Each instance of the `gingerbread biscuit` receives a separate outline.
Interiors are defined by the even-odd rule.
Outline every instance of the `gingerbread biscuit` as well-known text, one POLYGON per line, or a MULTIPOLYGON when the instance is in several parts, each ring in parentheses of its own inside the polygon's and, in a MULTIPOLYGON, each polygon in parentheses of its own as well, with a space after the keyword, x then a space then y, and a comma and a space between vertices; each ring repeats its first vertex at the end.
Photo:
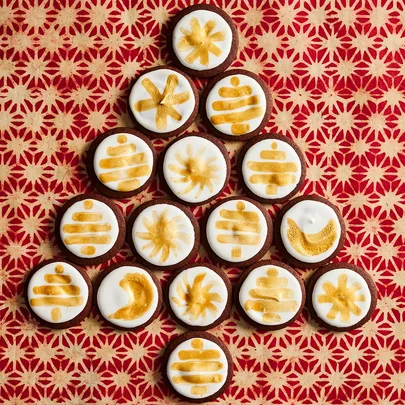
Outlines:
POLYGON ((324 198, 314 195, 308 195, 295 198, 284 206, 277 216, 275 223, 274 233, 276 245, 284 258, 293 265, 302 268, 315 268, 326 264, 337 256, 344 243, 345 237, 345 227, 343 218, 337 207, 324 198))
POLYGON ((162 292, 160 282, 154 273, 146 268, 137 264, 129 262, 116 263, 101 271, 96 281, 95 290, 95 301, 100 313, 109 324, 118 329, 136 331, 150 324, 159 314, 162 304, 162 292))
POLYGON ((236 57, 238 49, 238 33, 235 25, 232 19, 220 8, 210 5, 200 4, 187 7, 175 15, 170 24, 168 39, 168 48, 174 62, 178 68, 191 76, 195 76, 204 78, 215 76, 228 68, 232 63, 236 57))
POLYGON ((360 268, 348 263, 332 263, 314 272, 309 281, 307 287, 307 306, 312 317, 317 323, 326 328, 331 330, 344 332, 358 328, 368 321, 371 317, 376 307, 377 299, 377 291, 375 283, 369 274, 360 268))
POLYGON ((232 69, 222 73, 209 82, 201 97, 200 104, 200 113, 209 132, 226 140, 233 141, 245 141, 259 134, 263 128, 267 125, 271 114, 272 106, 272 98, 269 90, 265 82, 257 75, 249 71, 241 69, 232 69))
POLYGON ((138 131, 130 128, 114 128, 95 138, 90 147, 87 154, 86 166, 89 177, 92 183, 100 193, 112 198, 124 198, 131 197, 138 194, 149 186, 155 177, 157 153, 150 140, 138 131))
POLYGON ((199 98, 196 88, 191 79, 183 72, 173 67, 164 66, 149 69, 142 73, 134 83, 131 89, 128 102, 129 112, 132 117, 137 128, 143 133, 152 137, 169 137, 181 134, 192 124, 198 112, 199 98))
POLYGON ((211 401, 223 394, 231 383, 233 371, 233 363, 231 355, 228 349, 221 340, 207 332, 196 332, 195 331, 185 333, 177 337, 168 344, 162 362, 162 370, 163 376, 167 383, 173 389, 174 393, 182 399, 189 402, 200 403, 211 401))
POLYGON ((300 189, 304 182, 306 169, 305 159, 297 144, 288 138, 282 135, 272 133, 259 135, 246 143, 239 154, 237 167, 239 177, 245 190, 249 196, 263 203, 268 203, 275 204, 285 202, 295 195, 300 189))
POLYGON ((270 260, 266 260, 256 263, 242 273, 235 287, 234 294, 234 302, 237 309, 240 314, 245 321, 258 329, 271 331, 284 328, 291 324, 297 319, 301 312, 305 302, 305 287, 300 277, 292 268, 281 262, 270 260))
POLYGON ((63 259, 53 259, 42 262, 30 272, 25 282, 25 289, 24 294, 27 306, 34 317, 42 324, 53 329, 60 329, 67 328, 78 325, 89 313, 91 309, 92 297, 92 283, 86 272, 78 266, 63 259))
POLYGON ((75 263, 82 265, 94 265, 103 263, 113 257, 121 248, 125 240, 125 220, 119 208, 111 201, 107 198, 97 194, 82 194, 71 199, 61 207, 56 219, 55 226, 55 237, 58 245, 64 256, 75 263))
POLYGON ((220 195, 228 183, 231 169, 230 161, 227 150, 221 141, 214 137, 203 133, 189 133, 181 136, 172 141, 165 149, 161 157, 160 164, 160 175, 171 194, 182 202, 188 205, 201 205, 211 201, 220 195))
POLYGON ((169 282, 165 296, 166 305, 172 318, 181 325, 187 328, 200 331, 210 329, 218 325, 229 317, 232 304, 232 289, 231 284, 225 272, 218 268, 208 264, 202 263, 193 263, 175 272, 169 282))
POLYGON ((146 202, 135 209, 128 220, 127 235, 128 242, 132 250, 139 260, 148 267, 157 270, 173 270, 181 267, 185 265, 197 254, 200 242, 200 234, 198 222, 194 216, 188 208, 178 203, 169 200, 161 199, 146 202))
POLYGON ((209 254, 220 263, 231 266, 242 267, 251 265, 260 259, 270 247, 272 240, 272 222, 266 209, 258 203, 250 198, 240 197, 230 197, 221 200, 212 206, 206 215, 202 230, 203 240, 206 249, 209 254))

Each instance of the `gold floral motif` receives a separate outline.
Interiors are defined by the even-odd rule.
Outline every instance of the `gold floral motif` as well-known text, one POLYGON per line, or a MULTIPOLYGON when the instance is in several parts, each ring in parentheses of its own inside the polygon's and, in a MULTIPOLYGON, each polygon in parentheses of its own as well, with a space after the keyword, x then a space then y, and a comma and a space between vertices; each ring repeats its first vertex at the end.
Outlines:
POLYGON ((308 234, 302 231, 292 218, 288 218, 287 221, 289 228, 287 232, 287 237, 290 243, 295 250, 302 255, 307 256, 315 256, 327 252, 333 245, 337 238, 337 226, 336 221, 330 220, 325 227, 318 232, 313 234, 308 234))
POLYGON ((178 75, 174 74, 170 74, 167 78, 165 87, 163 93, 161 93, 153 82, 148 78, 142 79, 142 85, 152 98, 138 101, 135 105, 136 111, 141 112, 156 108, 156 127, 160 130, 165 130, 167 127, 167 120, 169 116, 176 121, 182 121, 182 116, 174 107, 175 105, 182 104, 189 100, 190 96, 190 91, 185 91, 181 93, 175 94, 174 93, 179 83, 178 75))
POLYGON ((191 31, 183 27, 179 30, 185 35, 179 38, 177 46, 180 52, 191 50, 191 52, 187 55, 185 59, 187 63, 191 64, 199 59, 199 63, 204 66, 208 66, 209 62, 209 54, 211 53, 218 57, 222 54, 221 50, 214 42, 225 41, 225 31, 218 31, 213 34, 216 25, 215 21, 210 20, 206 22, 202 28, 197 18, 192 18, 190 21, 190 25, 191 31))
POLYGON ((216 179, 219 166, 213 164, 217 157, 213 156, 206 158, 203 155, 205 148, 200 148, 195 154, 191 144, 187 144, 185 156, 180 152, 176 153, 175 157, 178 164, 169 164, 168 167, 171 171, 181 176, 180 178, 171 178, 171 181, 178 183, 184 183, 188 184, 186 188, 179 193, 182 194, 188 194, 197 186, 199 187, 195 196, 196 200, 200 195, 206 186, 212 194, 213 192, 213 185, 212 181, 216 179))
POLYGON ((181 248, 179 242, 190 243, 190 235, 180 230, 185 226, 181 223, 183 219, 179 216, 176 216, 169 220, 167 209, 160 213, 153 209, 152 214, 152 220, 143 217, 143 224, 147 230, 147 232, 136 232, 136 236, 149 242, 141 248, 146 249, 154 248, 149 255, 149 258, 153 258, 161 252, 160 263, 165 263, 172 252, 176 257, 178 252, 181 248))
POLYGON ((351 313, 356 316, 360 316, 362 312, 361 308, 355 302, 364 302, 366 299, 364 295, 356 293, 361 289, 361 285, 356 282, 349 286, 347 286, 348 276, 345 274, 341 274, 338 278, 338 284, 336 288, 329 280, 323 283, 322 287, 325 293, 318 296, 318 303, 331 303, 332 306, 327 315, 328 320, 335 320, 339 312, 340 314, 340 322, 349 323, 351 313))
POLYGON ((182 316, 189 316, 192 321, 196 321, 200 317, 205 318, 207 310, 215 314, 219 311, 214 303, 215 302, 223 302, 223 300, 218 293, 209 292, 214 284, 213 282, 208 284, 203 285, 207 273, 200 273, 195 278, 192 285, 189 284, 186 273, 183 276, 183 282, 179 282, 176 289, 177 297, 172 297, 172 300, 177 306, 186 308, 182 316))

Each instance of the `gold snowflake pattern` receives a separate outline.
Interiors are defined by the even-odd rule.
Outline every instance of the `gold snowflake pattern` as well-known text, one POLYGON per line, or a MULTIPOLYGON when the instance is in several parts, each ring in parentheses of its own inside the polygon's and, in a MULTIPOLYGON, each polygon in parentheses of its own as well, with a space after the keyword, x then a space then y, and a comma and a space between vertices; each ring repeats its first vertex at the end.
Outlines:
POLYGON ((206 22, 202 29, 197 18, 191 18, 190 23, 191 31, 182 27, 180 30, 184 35, 179 40, 177 46, 179 51, 186 51, 191 50, 191 52, 187 55, 185 59, 187 63, 191 64, 198 59, 201 65, 208 66, 209 62, 209 54, 211 53, 218 57, 221 55, 222 51, 214 42, 225 41, 225 35, 224 31, 219 31, 212 33, 216 25, 215 21, 210 20, 206 22))
POLYGON ((169 115, 174 121, 182 121, 182 115, 173 107, 176 105, 182 104, 189 100, 190 96, 190 91, 185 91, 174 95, 174 93, 179 83, 179 77, 175 74, 170 74, 167 78, 165 87, 163 92, 161 93, 153 82, 148 78, 142 79, 142 85, 152 98, 138 101, 135 105, 135 109, 138 113, 152 109, 156 109, 156 126, 158 130, 166 130, 169 115))
POLYGON ((331 303, 333 304, 327 315, 327 319, 334 320, 340 312, 340 321, 346 323, 350 323, 350 316, 352 312, 356 316, 360 316, 362 311, 360 307, 355 302, 364 302, 366 299, 364 295, 356 293, 361 289, 361 285, 355 282, 351 286, 347 286, 348 276, 345 274, 341 274, 338 279, 338 286, 336 287, 329 281, 324 282, 322 287, 325 292, 326 293, 318 296, 318 302, 322 304, 325 303, 331 303))
POLYGON ((218 310, 214 302, 223 302, 223 300, 218 293, 209 292, 215 283, 210 283, 203 285, 207 273, 200 273, 195 278, 191 286, 185 273, 183 276, 183 283, 179 282, 176 289, 177 297, 172 297, 172 300, 177 306, 186 308, 182 316, 189 316, 192 321, 196 321, 200 317, 205 318, 207 310, 211 311, 212 313, 216 314, 218 310))
POLYGON ((217 173, 219 169, 219 166, 212 163, 217 159, 214 156, 206 158, 203 155, 205 148, 200 148, 195 154, 191 144, 187 144, 185 156, 180 152, 176 153, 175 157, 178 164, 169 164, 168 167, 171 171, 181 176, 180 178, 171 178, 170 180, 176 183, 184 183, 188 184, 186 188, 179 193, 182 194, 189 194, 195 187, 199 187, 195 196, 197 200, 206 186, 212 194, 214 189, 213 180, 217 179, 217 173))
POLYGON ((141 248, 146 249, 153 249, 148 258, 153 258, 161 252, 160 263, 165 263, 172 252, 176 257, 181 248, 179 242, 190 243, 190 235, 180 230, 184 227, 180 216, 176 216, 169 220, 167 210, 165 210, 160 213, 154 209, 152 212, 152 220, 143 217, 143 224, 147 230, 147 232, 136 232, 136 236, 143 240, 150 241, 141 248))

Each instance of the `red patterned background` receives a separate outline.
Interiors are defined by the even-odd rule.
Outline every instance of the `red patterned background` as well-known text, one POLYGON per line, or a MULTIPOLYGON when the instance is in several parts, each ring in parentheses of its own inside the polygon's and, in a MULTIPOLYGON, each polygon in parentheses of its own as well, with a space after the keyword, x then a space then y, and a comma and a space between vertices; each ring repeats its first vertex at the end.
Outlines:
MULTIPOLYGON (((337 260, 351 261, 369 271, 378 286, 379 300, 373 319, 360 329, 349 333, 330 333, 309 322, 307 311, 289 328, 274 333, 259 333, 241 320, 237 313, 211 332, 228 344, 236 366, 231 387, 217 402, 225 404, 348 404, 403 405, 405 401, 405 215, 405 134, 405 6, 403 0, 232 0, 212 2, 230 13, 239 30, 240 50, 234 65, 258 73, 270 86, 275 100, 272 117, 266 129, 288 135, 298 143, 306 155, 308 174, 302 193, 315 193, 328 198, 341 208, 348 228, 346 242, 337 260)), ((76 194, 92 191, 84 166, 85 151, 92 140, 103 131, 116 126, 133 126, 125 109, 129 83, 142 69, 168 63, 165 41, 167 19, 190 3, 180 0, 121 1, 117 0, 2 0, 0 11, 0 260, 0 396, 2 404, 116 404, 165 404, 178 402, 163 383, 160 374, 160 358, 167 341, 184 330, 170 319, 166 310, 146 329, 136 333, 120 332, 106 325, 95 310, 78 327, 59 331, 50 331, 31 319, 22 297, 23 279, 32 265, 60 254, 54 244, 53 227, 57 207, 76 194)), ((164 195, 157 180, 144 192, 135 198, 116 202, 127 215, 142 202, 164 195)), ((241 192, 234 169, 225 196, 241 192)), ((226 143, 234 164, 241 143, 226 143)), ((87 266, 87 270, 93 280, 104 266, 87 266)), ((127 246, 112 262, 132 257, 127 246)), ((233 281, 241 271, 237 268, 224 269, 233 281)), ((199 218, 207 207, 196 207, 192 210, 199 218)), ((158 139, 153 142, 160 151, 165 142, 158 139)), ((170 274, 159 273, 164 286, 170 274)), ((204 129, 198 119, 191 129, 204 129)), ((280 208, 267 206, 272 216, 280 208)), ((203 249, 199 259, 209 261, 203 249)), ((299 272, 306 280, 310 271, 299 272)), ((271 257, 278 258, 277 251, 271 250, 271 257)), ((197 81, 200 91, 205 82, 197 81)))

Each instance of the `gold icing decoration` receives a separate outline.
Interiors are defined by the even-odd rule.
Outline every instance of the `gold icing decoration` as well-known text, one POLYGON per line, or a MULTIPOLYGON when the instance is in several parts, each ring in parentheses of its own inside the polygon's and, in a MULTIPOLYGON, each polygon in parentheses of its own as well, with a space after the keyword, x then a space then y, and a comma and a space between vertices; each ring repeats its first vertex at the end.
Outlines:
POLYGON ((99 175, 100 181, 105 184, 113 182, 118 182, 117 187, 118 191, 126 192, 135 190, 141 186, 139 178, 150 175, 152 169, 145 153, 137 153, 137 148, 135 144, 131 143, 127 143, 128 139, 126 135, 122 134, 117 136, 117 141, 119 145, 115 146, 111 146, 107 148, 106 152, 109 157, 105 158, 99 160, 98 164, 101 169, 106 169, 109 171, 103 172, 99 175))
POLYGON ((182 52, 191 51, 185 58, 185 61, 190 64, 194 63, 195 61, 199 59, 199 63, 204 66, 208 66, 209 62, 209 55, 210 53, 218 57, 222 54, 222 50, 213 42, 220 42, 225 40, 225 31, 217 31, 213 33, 216 25, 215 21, 211 20, 207 21, 202 28, 197 18, 192 18, 189 23, 190 25, 191 31, 185 28, 181 27, 180 30, 184 36, 180 37, 177 46, 178 50, 182 52))
POLYGON ((249 181, 253 184, 263 184, 267 185, 266 190, 266 194, 271 195, 275 195, 278 191, 278 187, 286 186, 295 183, 296 177, 295 173, 298 171, 298 165, 294 162, 284 162, 286 159, 286 153, 282 151, 277 151, 277 143, 273 142, 271 145, 271 150, 262 150, 260 153, 260 158, 264 160, 271 160, 263 162, 249 161, 247 163, 247 167, 251 170, 258 173, 250 176, 249 181))
POLYGON ((335 220, 329 220, 326 226, 318 232, 313 234, 307 234, 301 230, 294 220, 287 218, 288 227, 287 233, 287 237, 290 243, 295 250, 302 255, 307 256, 315 256, 327 252, 334 244, 337 238, 337 224, 335 220))
POLYGON ((341 274, 338 278, 338 284, 336 288, 330 281, 325 281, 322 286, 325 293, 318 296, 318 303, 323 304, 333 304, 327 315, 327 319, 334 320, 340 312, 340 321, 346 323, 350 323, 350 315, 361 316, 362 312, 361 308, 355 302, 363 302, 367 300, 363 294, 358 294, 358 291, 362 288, 360 284, 356 282, 349 286, 347 286, 348 276, 345 274, 341 274))
POLYGON ((110 319, 120 319, 128 321, 136 319, 141 317, 148 311, 152 304, 154 296, 153 286, 144 274, 134 273, 127 273, 119 283, 120 287, 128 294, 128 304, 109 316, 110 319))
POLYGON ((191 341, 192 350, 179 350, 178 357, 180 361, 172 363, 170 367, 173 370, 180 371, 184 373, 183 375, 171 377, 174 384, 191 384, 190 393, 196 395, 204 395, 208 390, 207 384, 215 384, 223 381, 223 375, 214 372, 222 369, 224 365, 219 359, 221 355, 219 351, 214 349, 208 349, 204 350, 204 343, 202 339, 196 338, 191 341))
POLYGON ((217 157, 213 156, 206 158, 203 155, 205 148, 200 148, 195 154, 191 144, 187 144, 185 153, 185 157, 181 152, 176 153, 175 157, 178 164, 169 164, 168 166, 169 170, 181 176, 180 178, 171 178, 171 181, 178 183, 184 183, 188 185, 178 194, 189 194, 194 188, 198 186, 198 190, 194 198, 198 198, 206 186, 212 194, 214 187, 212 181, 217 179, 217 173, 219 169, 219 166, 213 164, 217 157))
POLYGON ((233 135, 243 135, 251 131, 249 121, 258 118, 264 114, 264 110, 260 105, 260 99, 258 95, 252 95, 253 89, 249 86, 240 86, 240 79, 235 76, 230 79, 232 87, 221 87, 218 92, 219 96, 224 100, 219 100, 212 103, 213 110, 218 111, 224 111, 223 113, 211 116, 210 120, 214 125, 229 124, 231 125, 231 131, 233 135), (234 111, 245 107, 249 107, 242 110, 234 111))
POLYGON ((189 316, 192 321, 195 321, 199 318, 205 318, 207 311, 217 314, 218 310, 214 302, 223 302, 223 300, 218 293, 209 292, 214 285, 213 282, 204 285, 204 280, 207 274, 208 273, 200 273, 195 278, 192 285, 189 284, 187 274, 184 274, 182 278, 182 282, 179 282, 176 289, 177 297, 171 297, 172 301, 179 307, 185 307, 185 310, 181 316, 189 316))
POLYGON ((151 97, 150 99, 140 100, 135 105, 135 109, 138 113, 152 109, 156 109, 156 126, 158 130, 165 130, 167 127, 167 120, 169 116, 174 120, 181 121, 183 116, 175 109, 175 105, 182 104, 189 100, 190 96, 190 91, 185 91, 174 95, 175 90, 179 82, 178 74, 170 74, 167 79, 164 91, 161 94, 155 84, 148 78, 142 79, 142 85, 151 97))
POLYGON ((30 298, 30 304, 32 307, 39 306, 52 306, 51 313, 51 317, 54 322, 59 321, 62 317, 62 312, 60 307, 68 307, 79 306, 83 304, 84 299, 81 295, 81 290, 79 286, 73 285, 71 283, 71 276, 62 274, 64 271, 63 265, 59 264, 54 267, 55 273, 44 275, 44 279, 47 284, 39 286, 34 286, 32 290, 33 294, 41 297, 30 298))
MULTIPOLYGON (((103 212, 85 212, 73 212, 72 217, 73 223, 66 224, 62 227, 62 231, 67 234, 63 240, 66 245, 83 245, 80 250, 81 253, 86 256, 93 256, 96 252, 96 247, 93 245, 102 244, 110 244, 112 240, 111 236, 109 233, 112 228, 111 224, 103 222, 103 212)), ((94 202, 91 200, 85 200, 83 204, 84 210, 90 210, 94 208, 94 202)))
MULTIPOLYGON (((221 209, 220 216, 225 220, 218 220, 215 225, 216 229, 230 231, 231 233, 218 234, 216 239, 220 243, 226 244, 249 245, 257 245, 261 243, 261 239, 260 234, 261 228, 259 220, 259 216, 256 212, 250 211, 246 211, 246 205, 240 201, 236 205, 236 211, 234 210, 221 209)), ((232 248, 231 254, 233 258, 240 258, 242 255, 241 246, 236 246, 232 248)))
POLYGON ((279 277, 277 268, 269 268, 266 273, 267 277, 258 277, 256 280, 256 288, 250 290, 249 295, 252 299, 246 300, 244 304, 244 309, 247 311, 254 311, 262 313, 262 321, 269 324, 279 322, 281 319, 280 312, 290 312, 298 310, 298 304, 296 300, 294 300, 294 294, 292 289, 288 288, 288 279, 284 277, 279 277))
POLYGON ((149 255, 149 258, 153 258, 160 253, 160 263, 165 263, 172 252, 176 257, 179 250, 181 250, 180 241, 186 243, 190 243, 190 235, 182 231, 184 227, 181 216, 176 216, 169 220, 167 209, 159 213, 155 209, 152 212, 152 220, 144 217, 142 221, 148 232, 136 232, 136 236, 140 239, 150 241, 141 248, 146 249, 152 249, 152 251, 149 255))

